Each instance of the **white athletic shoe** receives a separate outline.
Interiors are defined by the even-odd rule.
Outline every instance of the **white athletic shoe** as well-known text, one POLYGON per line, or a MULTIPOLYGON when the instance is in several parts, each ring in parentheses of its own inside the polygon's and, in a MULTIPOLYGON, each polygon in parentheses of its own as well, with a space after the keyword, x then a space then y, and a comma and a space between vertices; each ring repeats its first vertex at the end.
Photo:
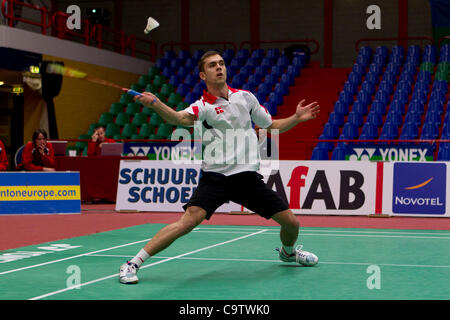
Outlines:
POLYGON ((293 253, 289 254, 282 248, 280 250, 279 248, 275 249, 279 252, 279 259, 284 262, 295 262, 301 264, 305 266, 312 266, 317 264, 318 262, 318 257, 314 254, 313 253, 301 250, 302 246, 303 245, 298 245, 295 249, 293 253))
POLYGON ((136 275, 139 268, 136 264, 129 262, 127 262, 120 267, 119 274, 119 279, 120 283, 127 284, 134 284, 138 283, 138 279, 137 275, 136 275))

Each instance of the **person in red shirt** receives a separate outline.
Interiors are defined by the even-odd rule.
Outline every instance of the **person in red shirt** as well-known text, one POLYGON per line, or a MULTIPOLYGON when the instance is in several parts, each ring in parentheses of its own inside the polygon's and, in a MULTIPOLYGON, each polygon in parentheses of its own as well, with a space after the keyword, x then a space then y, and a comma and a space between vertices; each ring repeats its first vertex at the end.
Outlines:
POLYGON ((103 142, 104 143, 112 143, 116 141, 113 139, 107 138, 105 134, 105 129, 103 126, 99 125, 99 126, 95 127, 95 129, 90 142, 89 140, 88 146, 88 150, 87 155, 90 156, 100 156, 101 154, 101 150, 103 142))
POLYGON ((0 171, 6 171, 8 166, 8 161, 6 151, 3 143, 0 139, 0 171))
POLYGON ((28 171, 55 171, 55 166, 54 153, 52 145, 47 140, 47 132, 43 129, 38 129, 33 133, 32 137, 32 141, 30 141, 26 144, 22 153, 22 162, 19 168, 28 171))

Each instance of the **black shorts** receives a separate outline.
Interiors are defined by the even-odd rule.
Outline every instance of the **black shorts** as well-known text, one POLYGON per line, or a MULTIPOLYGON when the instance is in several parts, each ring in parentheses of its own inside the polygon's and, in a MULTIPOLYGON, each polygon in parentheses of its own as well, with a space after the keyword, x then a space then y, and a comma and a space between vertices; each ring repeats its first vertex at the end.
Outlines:
POLYGON ((263 176, 256 172, 248 171, 228 176, 219 173, 202 171, 202 175, 197 188, 188 203, 183 206, 184 211, 191 206, 197 206, 203 208, 207 213, 206 217, 207 221, 215 211, 215 210, 225 203, 231 201, 239 204, 265 218, 269 219, 275 214, 281 211, 287 210, 289 207, 276 192, 269 188, 262 180, 263 176))

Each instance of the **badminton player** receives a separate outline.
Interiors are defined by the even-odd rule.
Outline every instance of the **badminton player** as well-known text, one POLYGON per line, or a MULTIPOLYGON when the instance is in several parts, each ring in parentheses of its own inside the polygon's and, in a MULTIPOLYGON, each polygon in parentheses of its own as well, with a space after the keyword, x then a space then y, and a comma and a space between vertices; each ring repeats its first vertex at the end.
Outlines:
MULTIPOLYGON (((284 262, 294 262, 307 266, 315 265, 318 261, 317 255, 301 250, 301 246, 295 247, 299 230, 299 222, 286 203, 274 191, 267 187, 258 171, 259 167, 259 155, 256 161, 238 161, 238 156, 251 154, 255 152, 246 143, 238 143, 232 153, 232 157, 227 157, 221 162, 214 157, 208 158, 204 154, 201 167, 202 174, 197 187, 190 200, 182 207, 185 211, 179 220, 162 228, 132 259, 121 266, 119 273, 119 282, 126 284, 138 283, 137 271, 146 260, 170 246, 174 241, 190 232, 205 219, 209 220, 214 211, 223 204, 230 201, 240 204, 267 219, 272 219, 280 225, 280 238, 282 246, 279 250, 279 259, 284 262)), ((143 104, 153 109, 170 124, 186 126, 200 126, 204 130, 209 130, 215 138, 203 142, 206 151, 210 143, 228 145, 225 139, 228 130, 243 130, 252 134, 257 142, 255 131, 252 126, 252 121, 261 128, 265 128, 273 134, 285 132, 302 122, 316 118, 319 111, 319 103, 313 102, 304 106, 304 100, 299 102, 293 115, 282 119, 272 119, 266 109, 260 105, 255 96, 248 91, 233 89, 227 85, 227 70, 223 59, 217 51, 207 51, 199 61, 199 76, 205 83, 207 88, 201 98, 184 110, 177 112, 162 102, 152 93, 146 92, 135 98, 143 104)), ((254 149, 259 148, 255 143, 254 149)))

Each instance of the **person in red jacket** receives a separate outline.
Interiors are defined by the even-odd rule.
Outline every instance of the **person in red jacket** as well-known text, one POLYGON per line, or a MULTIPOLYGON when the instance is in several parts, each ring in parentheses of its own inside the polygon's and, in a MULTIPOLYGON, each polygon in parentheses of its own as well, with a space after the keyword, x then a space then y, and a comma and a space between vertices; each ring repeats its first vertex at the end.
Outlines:
POLYGON ((6 151, 3 143, 0 139, 0 171, 6 171, 8 166, 8 161, 6 151))
POLYGON ((100 156, 101 154, 101 150, 103 142, 104 143, 112 143, 116 141, 113 139, 107 138, 105 134, 105 129, 102 125, 98 125, 100 126, 95 127, 95 129, 90 142, 89 140, 88 146, 88 150, 87 155, 90 156, 100 156))
POLYGON ((22 158, 21 169, 28 171, 55 171, 55 166, 54 153, 52 145, 47 140, 47 132, 43 129, 38 129, 33 133, 32 140, 26 144, 22 153, 22 158))

